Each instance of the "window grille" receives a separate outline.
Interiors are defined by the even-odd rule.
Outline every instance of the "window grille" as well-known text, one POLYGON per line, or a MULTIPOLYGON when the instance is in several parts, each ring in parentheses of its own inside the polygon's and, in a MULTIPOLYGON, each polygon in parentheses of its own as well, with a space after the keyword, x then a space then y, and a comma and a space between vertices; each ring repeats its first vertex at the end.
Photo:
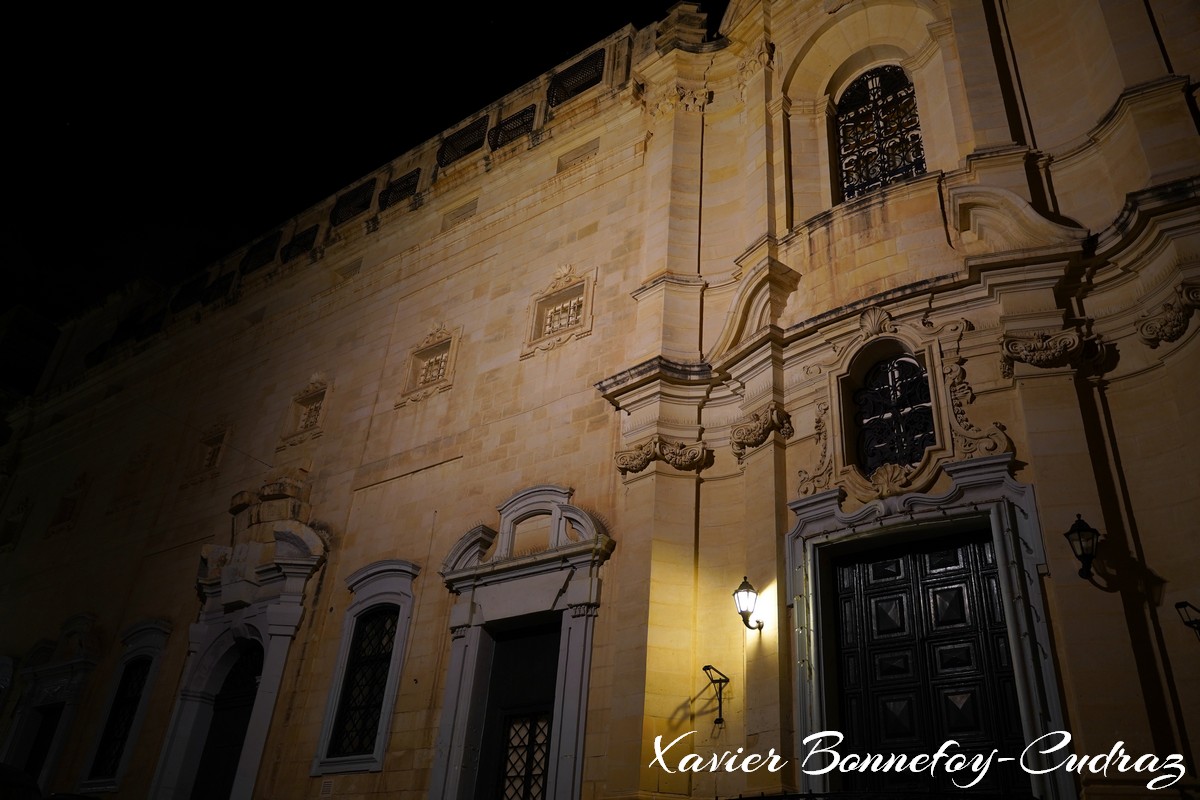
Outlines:
POLYGON ((487 137, 490 148, 494 150, 517 139, 533 130, 535 112, 535 105, 530 105, 525 108, 505 118, 489 131, 487 137))
POLYGON ((331 222, 332 226, 338 226, 369 209, 374 191, 376 180, 372 179, 352 189, 339 197, 331 214, 331 222))
POLYGON ((357 617, 340 700, 330 740, 328 757, 369 754, 374 750, 397 626, 399 609, 396 605, 385 604, 371 608, 357 617))
POLYGON ((599 83, 602 79, 605 56, 605 51, 601 49, 595 51, 553 77, 548 88, 547 102, 552 107, 562 104, 599 83))
POLYGON ((324 399, 324 392, 310 400, 301 404, 298 431, 305 431, 316 427, 319 421, 324 399))
POLYGON ((583 297, 576 297, 568 301, 558 304, 546 309, 542 335, 547 336, 579 324, 581 317, 583 297))
POLYGON ((481 117, 470 124, 446 137, 439 149, 437 155, 437 162, 439 166, 444 167, 481 148, 484 142, 487 129, 487 117, 481 117))
POLYGON ((422 364, 420 373, 418 379, 419 385, 424 385, 436 382, 444 378, 447 370, 448 354, 448 350, 444 350, 431 356, 422 364))
POLYGON ((89 773, 89 779, 114 778, 117 773, 141 698, 152 662, 149 656, 133 658, 125 665, 98 748, 89 773))
POLYGON ((390 181, 380 194, 379 201, 379 207, 381 211, 386 209, 416 194, 421 171, 419 168, 413 170, 397 179, 390 181))
POLYGON ((273 260, 281 238, 280 233, 277 231, 256 243, 247 250, 239 265, 239 271, 243 274, 248 274, 264 266, 273 260))
POLYGON ((289 242, 283 246, 280 253, 281 261, 286 263, 311 251, 315 244, 319 226, 314 225, 295 234, 289 242))
POLYGON ((868 476, 883 464, 914 465, 920 462, 926 448, 935 444, 931 398, 926 372, 922 365, 911 355, 901 355, 878 362, 867 372, 862 387, 853 394, 858 430, 858 460, 863 472, 868 476))
POLYGON ((506 724, 506 742, 501 797, 505 800, 541 800, 546 797, 547 767, 550 743, 550 718, 547 713, 511 717, 506 724))
POLYGON ((902 68, 895 66, 883 66, 868 71, 851 83, 837 103, 837 140, 843 198, 849 200, 873 189, 924 173, 926 165, 913 85, 902 68))

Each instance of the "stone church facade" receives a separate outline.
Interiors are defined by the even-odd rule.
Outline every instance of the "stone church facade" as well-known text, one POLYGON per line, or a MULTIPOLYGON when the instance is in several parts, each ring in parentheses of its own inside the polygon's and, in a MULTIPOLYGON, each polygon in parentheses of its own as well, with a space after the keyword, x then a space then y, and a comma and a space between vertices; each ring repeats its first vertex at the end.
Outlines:
POLYGON ((811 734, 840 731, 839 753, 924 753, 951 739, 966 756, 1021 755, 1020 766, 993 764, 975 788, 1037 798, 1161 796, 1148 783, 1180 763, 1172 791, 1198 788, 1200 616, 1200 161, 1196 89, 1200 68, 1200 18, 1187 0, 803 0, 732 0, 712 40, 697 5, 679 2, 658 25, 624 28, 225 259, 165 299, 133 287, 67 329, 36 394, 10 414, 0 499, 0 758, 55 791, 118 797, 670 798, 851 791, 955 791, 948 774, 820 771, 811 734), (1116 743, 1159 771, 1069 769, 1065 754, 1108 754, 1116 743), (1077 559, 1067 532, 1100 532, 1093 559, 1077 559), (740 618, 730 596, 745 581, 757 590, 757 608, 740 618), (726 768, 725 754, 778 759, 726 768))

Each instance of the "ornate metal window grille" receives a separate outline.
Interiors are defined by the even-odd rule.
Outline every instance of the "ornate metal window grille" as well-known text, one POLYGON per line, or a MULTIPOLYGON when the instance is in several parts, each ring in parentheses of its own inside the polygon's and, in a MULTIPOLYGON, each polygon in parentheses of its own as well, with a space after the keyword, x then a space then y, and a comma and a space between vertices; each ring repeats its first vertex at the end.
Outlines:
POLYGON ((381 211, 386 209, 416 194, 421 170, 417 168, 402 176, 389 182, 385 188, 381 191, 379 199, 379 207, 381 211))
POLYGON ((286 263, 311 251, 315 245, 319 226, 315 225, 296 233, 288 243, 283 246, 280 254, 282 262, 286 263))
POLYGON ((276 231, 253 245, 246 252, 239 265, 240 274, 248 274, 264 266, 273 260, 281 238, 280 232, 276 231))
POLYGON ((470 124, 446 137, 439 149, 437 155, 437 162, 439 166, 444 167, 465 156, 481 148, 485 140, 488 124, 487 117, 481 117, 470 124))
POLYGON ((490 148, 494 150, 532 131, 535 114, 535 106, 531 104, 525 108, 505 118, 489 131, 487 137, 490 148))
POLYGON ((336 202, 331 215, 331 224, 337 226, 368 210, 374 193, 375 179, 371 179, 340 196, 336 202))
POLYGON ((112 778, 116 776, 141 698, 153 659, 148 656, 131 659, 124 667, 89 775, 90 779, 112 778))
POLYGON ((547 768, 550 743, 550 718, 547 713, 509 717, 505 725, 506 739, 501 795, 502 800, 541 800, 546 797, 547 768))
POLYGON ((397 626, 399 609, 397 605, 386 604, 372 607, 357 617, 349 656, 344 676, 341 695, 330 740, 328 757, 370 754, 374 751, 397 626))
POLYGON ((895 66, 883 66, 868 71, 851 83, 837 104, 837 145, 843 198, 848 200, 873 189, 924 173, 926 165, 913 85, 902 68, 895 66))
POLYGON ((553 77, 548 88, 547 101, 551 107, 560 105, 599 83, 602 79, 605 56, 605 51, 601 49, 595 51, 553 77))
POLYGON ((867 372, 862 387, 854 393, 855 418, 858 428, 858 464, 868 476, 883 464, 912 465, 919 463, 926 448, 935 444, 931 398, 926 371, 912 355, 901 355, 878 362, 867 372))

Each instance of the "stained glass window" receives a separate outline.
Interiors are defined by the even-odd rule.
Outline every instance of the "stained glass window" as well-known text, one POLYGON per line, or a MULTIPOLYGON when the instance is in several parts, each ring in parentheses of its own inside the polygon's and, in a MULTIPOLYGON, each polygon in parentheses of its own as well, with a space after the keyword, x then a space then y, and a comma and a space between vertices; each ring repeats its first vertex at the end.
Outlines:
POLYGON ((869 70, 851 83, 837 103, 837 143, 843 199, 851 199, 873 189, 924 173, 926 165, 913 85, 902 68, 888 65, 869 70))
POLYGON ((349 656, 343 681, 341 695, 330 740, 328 757, 370 754, 374 751, 397 626, 399 609, 397 605, 385 604, 372 607, 357 617, 349 656))
POLYGON ((862 387, 854 393, 855 416, 858 432, 858 458, 861 469, 867 476, 883 464, 914 465, 920 462, 926 448, 935 443, 932 409, 929 386, 925 369, 913 356, 906 354, 885 359, 872 366, 865 376, 862 387))

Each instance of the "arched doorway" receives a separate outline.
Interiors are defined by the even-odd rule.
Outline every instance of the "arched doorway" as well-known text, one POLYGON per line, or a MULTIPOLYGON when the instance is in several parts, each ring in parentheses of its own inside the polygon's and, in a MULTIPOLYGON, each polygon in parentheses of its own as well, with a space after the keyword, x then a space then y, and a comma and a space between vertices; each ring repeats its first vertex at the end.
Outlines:
POLYGON ((191 794, 192 800, 213 800, 230 797, 241 752, 249 724, 263 667, 263 649, 256 641, 242 640, 237 643, 238 656, 214 699, 212 716, 191 794))

